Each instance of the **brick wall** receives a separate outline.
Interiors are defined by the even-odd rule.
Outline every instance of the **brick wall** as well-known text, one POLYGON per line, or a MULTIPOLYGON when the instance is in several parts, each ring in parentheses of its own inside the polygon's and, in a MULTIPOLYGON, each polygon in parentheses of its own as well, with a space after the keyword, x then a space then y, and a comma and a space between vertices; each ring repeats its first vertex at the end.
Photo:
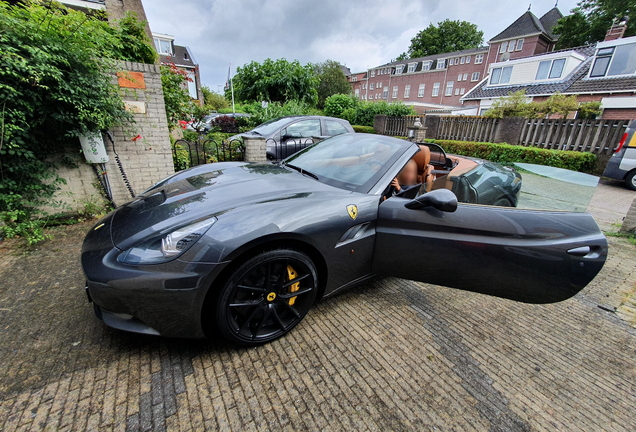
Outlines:
MULTIPOLYGON (((160 180, 174 173, 173 163, 161 83, 159 65, 125 62, 120 65, 120 71, 139 72, 143 78, 132 81, 138 88, 120 88, 124 101, 139 112, 133 112, 135 124, 115 128, 111 131, 115 139, 115 148, 132 187, 137 194, 141 192, 160 180)), ((73 210, 81 209, 87 201, 102 201, 97 178, 91 166, 85 162, 80 150, 80 142, 70 142, 67 154, 76 160, 79 168, 60 167, 58 174, 68 182, 55 197, 73 210)), ((106 147, 110 160, 106 163, 107 175, 112 189, 114 204, 120 205, 130 200, 131 198, 116 162, 112 143, 104 136, 106 147)))

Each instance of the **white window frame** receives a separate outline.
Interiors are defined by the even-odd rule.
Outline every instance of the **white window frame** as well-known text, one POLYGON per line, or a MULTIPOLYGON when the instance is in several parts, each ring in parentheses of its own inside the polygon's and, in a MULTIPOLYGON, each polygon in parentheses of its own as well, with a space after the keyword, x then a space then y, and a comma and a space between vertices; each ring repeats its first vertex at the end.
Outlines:
POLYGON ((430 70, 430 69, 432 65, 432 61, 426 61, 422 63, 422 70, 430 70))
POLYGON ((371 70, 371 77, 375 77, 375 70, 371 70))
POLYGON ((433 85, 432 93, 432 97, 436 97, 439 96, 440 86, 440 82, 435 82, 433 85))
POLYGON ((425 91, 425 85, 424 83, 420 83, 418 89, 418 97, 424 97, 425 91))
POLYGON ((383 93, 382 97, 383 99, 387 99, 388 97, 388 86, 384 86, 383 89, 383 93))
POLYGON ((465 56, 462 56, 460 59, 460 64, 464 64, 465 62, 465 56))
POLYGON ((464 75, 460 73, 461 74, 458 74, 457 82, 458 81, 462 81, 462 76, 464 75))
POLYGON ((399 65, 397 66, 396 67, 396 74, 402 74, 404 69, 404 66, 406 65, 399 65))
POLYGON ((466 64, 470 64, 471 58, 471 56, 466 56, 466 64))
POLYGON ((375 88, 375 83, 370 83, 369 90, 374 90, 375 88))
POLYGON ((463 76, 462 82, 463 81, 467 81, 468 77, 468 73, 464 73, 463 76))
POLYGON ((404 99, 406 99, 410 97, 410 85, 405 85, 404 92, 404 99))
POLYGON ((445 69, 446 67, 447 59, 438 59, 437 62, 436 69, 445 69))
POLYGON ((382 83, 381 81, 376 84, 376 89, 380 89, 382 87, 382 83))
POLYGON ((480 76, 480 72, 473 72, 471 76, 471 82, 474 82, 479 81, 480 76))
POLYGON ((397 86, 393 86, 392 93, 392 98, 395 99, 397 98, 399 87, 397 86))
POLYGON ((508 47, 508 52, 514 52, 515 50, 515 45, 516 45, 515 41, 510 41, 508 47))
POLYGON ((455 96, 458 96, 460 91, 460 88, 455 88, 455 96))
POLYGON ((415 72, 416 66, 417 68, 417 63, 409 63, 408 66, 408 73, 412 73, 415 72))
POLYGON ((452 96, 453 94, 454 81, 449 81, 446 83, 445 96, 452 96))
POLYGON ((465 93, 465 88, 461 88, 460 93, 460 95, 464 95, 465 93))
POLYGON ((508 43, 509 42, 505 41, 500 44, 499 54, 500 53, 505 53, 507 51, 508 43))
POLYGON ((475 60, 474 64, 483 64, 484 54, 479 54, 475 56, 475 60))
POLYGON ((518 39, 516 43, 515 51, 521 51, 523 48, 524 39, 518 39))

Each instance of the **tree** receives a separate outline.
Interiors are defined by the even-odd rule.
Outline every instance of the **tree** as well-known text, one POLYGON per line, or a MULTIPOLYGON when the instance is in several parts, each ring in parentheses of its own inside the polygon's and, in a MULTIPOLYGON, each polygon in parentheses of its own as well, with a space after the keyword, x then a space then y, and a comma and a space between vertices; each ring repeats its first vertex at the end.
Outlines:
POLYGON ((1 229, 6 237, 20 235, 33 242, 43 239, 42 229, 46 221, 34 219, 44 214, 39 207, 52 204, 52 198, 63 180, 55 174, 55 161, 72 163, 64 151, 80 135, 108 129, 117 124, 127 123, 133 119, 126 111, 119 91, 112 83, 116 64, 112 59, 137 61, 141 59, 154 60, 154 53, 149 55, 146 36, 141 37, 137 30, 141 25, 131 16, 125 18, 122 26, 110 27, 106 22, 66 8, 55 2, 23 2, 12 6, 0 1, 0 132, 0 218, 5 224, 1 229))
POLYGON ((560 19, 551 32, 560 35, 557 44, 557 49, 564 49, 579 46, 604 40, 607 30, 611 27, 614 20, 619 19, 627 15, 632 18, 629 22, 624 36, 631 36, 636 35, 636 0, 580 0, 570 14, 560 19))
MULTIPOLYGON (((314 75, 312 65, 303 66, 297 60, 290 62, 283 58, 276 60, 266 59, 262 64, 255 61, 237 68, 237 73, 233 78, 234 94, 236 99, 241 102, 258 101, 267 101, 284 102, 290 100, 298 100, 314 105, 317 101, 317 94, 318 80, 314 75)), ((226 89, 226 99, 230 90, 226 89)))
POLYGON ((314 65, 314 72, 319 81, 317 90, 318 94, 318 101, 317 106, 322 109, 324 106, 325 100, 330 96, 337 94, 347 94, 351 92, 351 88, 350 84, 342 70, 341 66, 339 63, 332 60, 327 60, 325 61, 314 65))
POLYGON ((219 111, 230 106, 229 102, 224 96, 212 91, 209 87, 204 85, 201 89, 204 99, 204 106, 210 111, 219 111))
POLYGON ((492 106, 485 114, 486 117, 494 118, 513 117, 539 118, 554 114, 559 114, 565 119, 570 112, 576 111, 579 107, 576 95, 572 95, 566 96, 556 92, 543 102, 529 101, 524 90, 521 90, 510 94, 506 97, 500 98, 495 101, 492 106))
POLYGON ((194 105, 187 90, 187 81, 191 79, 185 71, 177 67, 173 64, 165 65, 160 66, 162 87, 166 114, 169 129, 172 130, 178 126, 179 120, 189 119, 194 109, 194 105))
POLYGON ((431 23, 426 29, 422 30, 411 40, 411 44, 408 51, 399 56, 397 60, 402 60, 413 58, 445 53, 479 47, 483 42, 483 31, 479 31, 476 25, 466 21, 452 20, 446 19, 435 26, 431 23))

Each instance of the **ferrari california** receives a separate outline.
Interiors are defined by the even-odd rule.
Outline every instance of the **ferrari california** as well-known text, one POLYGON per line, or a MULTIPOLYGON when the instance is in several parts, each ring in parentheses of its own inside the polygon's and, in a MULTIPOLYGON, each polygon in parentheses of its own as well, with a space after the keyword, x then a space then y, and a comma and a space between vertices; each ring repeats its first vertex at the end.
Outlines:
POLYGON ((87 280, 86 290, 97 316, 112 328, 171 337, 200 338, 217 333, 237 345, 260 345, 285 335, 301 321, 315 302, 377 275, 406 278, 531 303, 559 302, 573 296, 589 283, 602 268, 607 254, 607 242, 591 214, 515 208, 522 180, 519 174, 487 162, 443 154, 437 149, 394 138, 363 134, 342 134, 309 147, 279 163, 226 162, 203 165, 176 173, 104 217, 87 233, 80 260, 87 280), (417 166, 415 184, 403 185, 408 194, 395 193, 407 165, 417 166))

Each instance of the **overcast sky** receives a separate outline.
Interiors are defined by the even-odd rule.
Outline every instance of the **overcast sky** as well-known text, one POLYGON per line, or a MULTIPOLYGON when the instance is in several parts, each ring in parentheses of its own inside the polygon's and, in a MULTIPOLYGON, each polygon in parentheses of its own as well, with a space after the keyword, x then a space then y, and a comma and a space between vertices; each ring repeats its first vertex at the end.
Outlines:
MULTIPOLYGON (((407 49, 411 39, 421 29, 446 19, 470 21, 484 32, 485 41, 499 33, 527 10, 530 2, 494 0, 224 0, 142 0, 152 32, 169 34, 175 37, 175 44, 188 46, 199 65, 203 84, 216 91, 225 83, 230 62, 233 74, 237 67, 254 60, 260 62, 267 58, 297 60, 303 64, 331 59, 347 65, 353 72, 360 71, 389 62, 407 49)), ((538 18, 553 7, 556 0, 532 0, 531 10, 538 18)), ((558 6, 565 16, 576 5, 577 0, 560 0, 558 6)))

